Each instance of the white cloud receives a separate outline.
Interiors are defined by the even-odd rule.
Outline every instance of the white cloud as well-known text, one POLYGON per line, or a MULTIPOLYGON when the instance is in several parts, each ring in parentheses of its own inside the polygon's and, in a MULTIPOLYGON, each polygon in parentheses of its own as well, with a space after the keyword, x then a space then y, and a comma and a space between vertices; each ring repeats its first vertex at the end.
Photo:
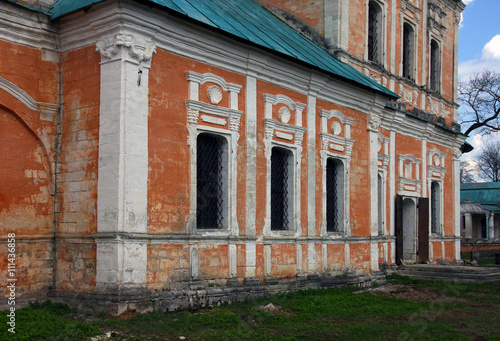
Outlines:
MULTIPOLYGON (((483 48, 482 55, 480 59, 473 59, 459 64, 459 78, 467 77, 475 73, 479 73, 485 69, 492 71, 500 72, 500 33, 491 39, 483 48)), ((459 48, 467 48, 466 46, 462 46, 459 48)))
POLYGON ((482 53, 482 59, 488 60, 489 59, 500 59, 500 34, 499 34, 495 36, 484 46, 482 53))
MULTIPOLYGON (((462 0, 465 5, 467 5, 471 4, 474 0, 462 0)), ((461 20, 459 26, 459 28, 462 28, 463 26, 463 11, 461 14, 461 20)))

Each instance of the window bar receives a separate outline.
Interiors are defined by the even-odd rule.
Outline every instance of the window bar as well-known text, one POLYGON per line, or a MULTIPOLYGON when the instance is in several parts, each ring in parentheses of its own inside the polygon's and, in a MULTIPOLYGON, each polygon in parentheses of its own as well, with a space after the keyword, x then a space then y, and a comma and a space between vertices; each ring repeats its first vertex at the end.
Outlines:
POLYGON ((223 224, 223 188, 222 171, 223 167, 222 162, 222 138, 205 134, 199 134, 197 144, 197 228, 202 229, 212 229, 221 228, 223 224))
POLYGON ((327 200, 326 205, 327 232, 338 232, 339 228, 339 223, 338 219, 339 215, 338 193, 339 189, 338 176, 338 167, 332 159, 327 160, 326 178, 326 182, 327 200))
POLYGON ((288 202, 288 166, 289 168, 288 159, 288 153, 284 150, 277 148, 273 148, 271 158, 271 230, 288 230, 289 228, 288 209, 289 211, 288 202))

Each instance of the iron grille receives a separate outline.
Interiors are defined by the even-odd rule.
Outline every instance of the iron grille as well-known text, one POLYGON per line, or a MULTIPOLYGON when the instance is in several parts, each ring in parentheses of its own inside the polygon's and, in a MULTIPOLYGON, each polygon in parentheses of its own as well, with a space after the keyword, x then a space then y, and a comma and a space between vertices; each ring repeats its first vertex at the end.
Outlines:
POLYGON ((378 55, 379 51, 378 50, 379 41, 377 26, 378 28, 378 13, 377 9, 371 1, 369 4, 368 37, 368 58, 370 61, 378 63, 378 55))
POLYGON ((384 219, 383 212, 384 212, 383 208, 384 202, 383 187, 383 183, 382 176, 378 173, 377 180, 378 200, 378 229, 379 235, 383 235, 384 233, 384 219))
POLYGON ((432 182, 431 187, 431 233, 437 233, 438 231, 438 213, 439 215, 438 208, 438 189, 439 189, 438 185, 434 182, 432 182))
POLYGON ((214 135, 204 134, 200 134, 197 139, 197 229, 214 229, 222 227, 223 223, 223 182, 222 175, 223 165, 222 161, 223 147, 223 139, 214 135))
POLYGON ((412 69, 411 71, 412 65, 411 61, 412 55, 411 57, 412 49, 412 31, 408 24, 405 24, 403 30, 403 77, 410 79, 412 79, 412 69))
POLYGON ((327 232, 338 232, 339 230, 339 189, 338 172, 338 168, 336 162, 332 159, 327 159, 326 174, 326 206, 327 232))
POLYGON ((289 211, 288 198, 288 176, 289 178, 288 170, 289 164, 288 157, 288 153, 286 150, 278 148, 273 148, 271 158, 271 230, 288 230, 289 226, 288 211, 289 211))
POLYGON ((439 49, 436 42, 432 40, 431 44, 431 48, 430 75, 430 86, 431 90, 436 91, 438 91, 439 75, 439 62, 438 53, 439 49))

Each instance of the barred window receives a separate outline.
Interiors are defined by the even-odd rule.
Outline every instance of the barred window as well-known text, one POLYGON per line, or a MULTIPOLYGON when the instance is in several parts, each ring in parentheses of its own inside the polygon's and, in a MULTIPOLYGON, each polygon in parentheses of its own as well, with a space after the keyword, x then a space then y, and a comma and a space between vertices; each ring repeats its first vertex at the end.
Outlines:
POLYGON ((380 6, 374 1, 370 1, 368 11, 368 60, 381 65, 382 47, 382 28, 381 24, 382 18, 382 11, 380 6))
POLYGON ((407 22, 403 26, 403 54, 402 58, 403 76, 405 78, 413 80, 414 79, 413 75, 414 61, 413 63, 414 49, 414 31, 412 27, 407 22))
POLYGON ((226 144, 226 140, 222 137, 206 133, 198 134, 197 141, 197 190, 196 225, 198 229, 214 229, 223 228, 226 202, 224 198, 226 193, 224 181, 227 177, 224 164, 226 144))
POLYGON ((438 182, 432 180, 431 185, 431 233, 440 233, 440 227, 441 223, 440 218, 441 205, 440 186, 438 182))
POLYGON ((432 39, 430 49, 430 89, 434 91, 439 91, 440 81, 440 68, 439 47, 438 43, 432 39))
POLYGON ((379 173, 377 177, 377 181, 378 203, 378 231, 379 235, 383 235, 385 234, 384 227, 384 212, 385 212, 384 208, 385 202, 384 197, 385 199, 384 192, 384 183, 381 172, 379 173))
POLYGON ((326 226, 327 232, 338 232, 343 231, 344 205, 344 198, 343 194, 344 190, 344 167, 342 161, 337 159, 329 158, 328 157, 326 167, 326 226))
POLYGON ((273 147, 271 157, 271 230, 289 230, 292 226, 292 215, 293 203, 292 205, 293 191, 292 183, 293 175, 293 156, 290 150, 277 147, 273 147))

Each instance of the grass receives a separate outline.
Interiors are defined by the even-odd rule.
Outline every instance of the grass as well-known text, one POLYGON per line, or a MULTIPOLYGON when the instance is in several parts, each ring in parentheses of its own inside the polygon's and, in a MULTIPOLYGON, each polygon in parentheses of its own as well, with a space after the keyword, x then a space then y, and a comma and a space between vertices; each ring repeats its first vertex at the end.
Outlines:
MULTIPOLYGON (((340 288, 300 291, 263 298, 256 301, 239 303, 195 312, 162 313, 158 312, 133 316, 127 319, 95 316, 97 321, 85 323, 74 316, 75 311, 65 306, 48 303, 38 304, 16 311, 16 337, 11 340, 86 340, 89 336, 114 331, 113 340, 178 340, 182 335, 188 340, 260 340, 264 341, 279 340, 422 340, 500 340, 500 282, 481 284, 460 284, 415 280, 392 274, 387 281, 399 290, 403 298, 377 294, 358 288, 340 288), (405 296, 405 291, 425 293, 441 299, 414 300, 411 293, 405 296), (276 309, 264 309, 271 302, 276 309)), ((0 325, 6 326, 5 312, 0 315, 0 325)), ((0 332, 0 339, 7 339, 4 326, 0 332)))

